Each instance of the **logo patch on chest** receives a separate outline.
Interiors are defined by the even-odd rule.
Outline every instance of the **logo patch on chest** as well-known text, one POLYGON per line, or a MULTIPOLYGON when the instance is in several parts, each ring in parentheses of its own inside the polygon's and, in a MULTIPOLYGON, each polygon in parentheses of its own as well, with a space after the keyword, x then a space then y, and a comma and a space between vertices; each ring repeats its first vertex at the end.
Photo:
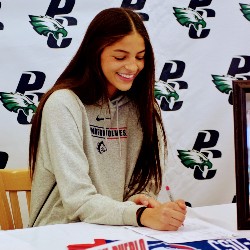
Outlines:
POLYGON ((99 153, 101 154, 107 151, 107 147, 105 145, 103 141, 97 143, 97 147, 96 147, 99 153))

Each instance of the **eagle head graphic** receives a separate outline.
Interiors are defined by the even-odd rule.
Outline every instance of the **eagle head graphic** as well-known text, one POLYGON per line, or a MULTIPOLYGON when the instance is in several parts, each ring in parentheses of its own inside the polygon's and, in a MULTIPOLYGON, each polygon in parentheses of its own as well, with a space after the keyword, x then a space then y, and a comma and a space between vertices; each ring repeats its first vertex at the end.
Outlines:
POLYGON ((198 151, 194 150, 177 150, 179 154, 178 155, 183 165, 188 168, 194 169, 194 167, 198 166, 202 172, 206 171, 207 169, 211 169, 213 165, 212 164, 208 158, 205 155, 198 151))
POLYGON ((167 102, 168 102, 170 107, 173 107, 175 101, 179 99, 179 95, 178 94, 172 86, 166 82, 160 80, 155 83, 154 91, 154 95, 156 99, 161 100, 163 99, 161 98, 165 98, 167 102))
POLYGON ((190 27, 188 26, 193 25, 196 30, 198 31, 206 27, 206 22, 198 12, 190 8, 181 8, 173 7, 174 11, 175 11, 174 14, 178 22, 183 26, 190 27))
POLYGON ((4 107, 8 110, 12 112, 18 113, 21 110, 27 116, 27 120, 30 121, 33 115, 36 111, 37 107, 32 100, 31 100, 26 96, 22 94, 17 92, 15 93, 0 92, 0 99, 2 102, 4 107))
POLYGON ((31 21, 30 22, 33 27, 34 30, 40 35, 48 36, 50 33, 53 34, 54 38, 58 41, 59 37, 66 37, 68 33, 65 29, 58 21, 54 19, 49 16, 39 16, 29 15, 31 21))

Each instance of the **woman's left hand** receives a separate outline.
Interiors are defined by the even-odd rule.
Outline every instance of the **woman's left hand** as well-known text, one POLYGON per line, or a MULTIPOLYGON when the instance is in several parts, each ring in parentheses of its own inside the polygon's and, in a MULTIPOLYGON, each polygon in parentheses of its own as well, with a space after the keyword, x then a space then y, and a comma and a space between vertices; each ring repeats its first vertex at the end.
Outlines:
POLYGON ((153 198, 148 196, 144 194, 139 194, 135 196, 134 201, 137 205, 143 205, 148 207, 149 208, 153 208, 158 206, 162 204, 161 203, 153 198))

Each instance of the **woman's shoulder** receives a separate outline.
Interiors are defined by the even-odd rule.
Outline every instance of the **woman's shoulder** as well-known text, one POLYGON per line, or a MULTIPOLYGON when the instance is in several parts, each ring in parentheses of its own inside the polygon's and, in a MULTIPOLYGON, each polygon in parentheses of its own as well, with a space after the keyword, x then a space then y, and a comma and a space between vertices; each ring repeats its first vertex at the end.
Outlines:
POLYGON ((51 100, 55 100, 64 102, 68 100, 72 100, 76 99, 77 96, 76 95, 74 92, 68 89, 60 89, 55 91, 50 95, 49 99, 51 100))
POLYGON ((59 89, 61 90, 57 90, 50 95, 45 104, 45 108, 54 109, 58 109, 63 106, 71 109, 77 107, 84 105, 82 103, 76 94, 72 91, 68 89, 59 89))

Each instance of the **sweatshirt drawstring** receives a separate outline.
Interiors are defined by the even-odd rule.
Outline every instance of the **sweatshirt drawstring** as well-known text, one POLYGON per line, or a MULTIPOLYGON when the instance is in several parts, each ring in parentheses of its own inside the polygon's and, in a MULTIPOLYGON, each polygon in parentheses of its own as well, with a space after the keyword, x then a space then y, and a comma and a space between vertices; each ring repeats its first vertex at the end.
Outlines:
POLYGON ((116 118, 117 128, 119 143, 119 154, 121 158, 121 150, 122 152, 121 147, 121 141, 119 127, 119 118, 118 109, 119 111, 118 105, 118 101, 116 101, 116 118))
POLYGON ((107 142, 107 130, 106 121, 107 113, 107 109, 105 109, 105 113, 104 116, 105 114, 104 119, 104 125, 105 133, 105 137, 106 147, 108 143, 107 142))

